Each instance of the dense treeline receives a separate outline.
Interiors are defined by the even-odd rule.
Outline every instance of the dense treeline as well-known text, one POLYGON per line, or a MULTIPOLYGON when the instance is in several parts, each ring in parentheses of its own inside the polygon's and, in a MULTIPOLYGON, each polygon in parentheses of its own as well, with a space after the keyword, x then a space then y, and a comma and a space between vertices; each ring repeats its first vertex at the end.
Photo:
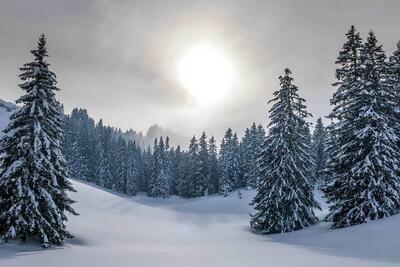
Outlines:
POLYGON ((209 138, 204 132, 197 141, 195 136, 191 139, 188 150, 184 152, 179 146, 171 148, 169 137, 160 137, 155 139, 153 147, 142 148, 120 130, 109 126, 104 126, 101 119, 97 124, 84 109, 74 109, 65 119, 65 138, 63 144, 65 157, 69 163, 70 177, 90 182, 111 190, 130 195, 135 195, 138 191, 147 192, 149 196, 158 197, 167 197, 172 194, 189 198, 219 193, 225 195, 232 191, 242 187, 256 188, 258 180, 256 162, 264 141, 265 133, 263 127, 254 123, 245 132, 241 141, 229 127, 219 147, 213 135, 209 138))

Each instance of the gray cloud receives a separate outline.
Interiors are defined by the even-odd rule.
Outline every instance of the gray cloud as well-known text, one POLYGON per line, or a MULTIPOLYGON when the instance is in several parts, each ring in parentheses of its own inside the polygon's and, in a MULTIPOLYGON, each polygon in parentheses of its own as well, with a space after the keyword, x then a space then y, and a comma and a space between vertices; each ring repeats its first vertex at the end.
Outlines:
POLYGON ((42 31, 47 35, 51 63, 62 88, 59 97, 68 110, 76 106, 86 107, 96 119, 104 118, 106 122, 126 129, 132 128, 145 131, 154 122, 189 136, 193 133, 199 134, 203 129, 220 137, 229 125, 240 132, 253 121, 265 123, 267 119, 267 109, 266 102, 278 85, 277 78, 287 65, 292 69, 295 80, 315 117, 322 116, 330 112, 329 99, 333 91, 331 84, 333 80, 334 61, 344 41, 344 35, 351 24, 355 24, 364 36, 372 28, 387 52, 392 53, 399 36, 400 21, 398 17, 400 9, 400 1, 341 0, 337 1, 318 0, 310 1, 186 1, 182 0, 154 1, 39 1, 22 0, 16 1, 1 1, 0 6, 0 98, 15 100, 21 93, 18 88, 18 67, 30 59, 29 51, 42 31), (239 77, 237 84, 226 101, 208 109, 196 109, 189 106, 187 92, 177 83, 175 75, 176 63, 184 50, 200 42, 212 42, 222 47, 235 63, 235 67, 239 77))

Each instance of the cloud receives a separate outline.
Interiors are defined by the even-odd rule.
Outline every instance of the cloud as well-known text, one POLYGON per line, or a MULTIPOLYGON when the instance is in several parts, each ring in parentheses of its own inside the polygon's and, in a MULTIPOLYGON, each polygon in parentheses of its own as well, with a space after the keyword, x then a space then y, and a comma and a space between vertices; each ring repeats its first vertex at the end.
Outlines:
POLYGON ((144 131, 155 122, 188 136, 205 130, 220 137, 229 125, 240 132, 254 121, 265 123, 267 119, 267 100, 278 87, 278 77, 286 66, 291 68, 301 93, 308 101, 310 111, 317 117, 327 114, 330 110, 329 99, 333 91, 332 85, 335 58, 344 41, 344 34, 352 23, 365 35, 372 28, 386 50, 392 52, 398 38, 400 1, 388 1, 382 2, 361 0, 347 1, 308 0, 300 1, 204 1, 160 1, 55 1, 47 0, 35 1, 23 0, 19 1, 1 1, 0 6, 0 32, 2 39, 0 54, 0 97, 9 100, 15 100, 21 93, 18 87, 18 68, 30 59, 29 52, 41 32, 47 34, 51 65, 57 74, 62 90, 59 95, 67 110, 77 106, 86 107, 96 119, 104 118, 106 122, 125 129, 132 128, 144 131), (232 89, 225 101, 207 109, 194 108, 189 105, 187 93, 177 81, 175 72, 177 61, 185 49, 202 42, 212 42, 223 48, 235 63, 239 81, 232 89))

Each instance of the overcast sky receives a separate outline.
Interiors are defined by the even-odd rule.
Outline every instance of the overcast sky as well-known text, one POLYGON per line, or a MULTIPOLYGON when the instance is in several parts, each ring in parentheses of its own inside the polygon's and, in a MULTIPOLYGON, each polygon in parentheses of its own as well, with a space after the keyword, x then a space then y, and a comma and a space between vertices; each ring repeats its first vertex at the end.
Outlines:
POLYGON ((365 0, 263 1, 215 1, 166 0, 154 1, 93 1, 77 0, 61 1, 1 0, 0 8, 0 98, 14 101, 23 92, 17 87, 19 67, 32 58, 28 51, 35 46, 40 33, 46 33, 48 40, 49 61, 57 75, 61 92, 57 95, 68 111, 75 107, 85 107, 96 120, 103 118, 106 123, 125 129, 131 128, 144 131, 151 125, 156 123, 187 136, 198 134, 203 130, 221 137, 226 128, 230 126, 240 133, 254 121, 265 125, 267 120, 267 101, 278 87, 278 77, 285 67, 290 67, 301 94, 308 102, 309 110, 315 117, 324 116, 330 111, 329 100, 333 92, 334 61, 345 39, 344 35, 353 23, 364 37, 372 29, 388 54, 392 53, 396 43, 400 38, 400 0, 369 1, 365 0), (184 51, 200 43, 209 43, 217 46, 232 60, 237 78, 226 99, 206 107, 196 107, 190 103, 187 90, 181 86, 176 76, 177 65, 184 51))

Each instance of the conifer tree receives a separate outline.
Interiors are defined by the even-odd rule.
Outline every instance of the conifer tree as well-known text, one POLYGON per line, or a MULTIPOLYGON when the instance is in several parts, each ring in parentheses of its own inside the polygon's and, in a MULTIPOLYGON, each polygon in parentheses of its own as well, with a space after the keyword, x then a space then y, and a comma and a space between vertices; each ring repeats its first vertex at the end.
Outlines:
POLYGON ((220 170, 220 182, 219 193, 225 196, 227 196, 229 193, 237 188, 240 175, 240 164, 239 145, 238 140, 236 134, 233 134, 232 130, 230 127, 225 134, 224 138, 222 141, 221 146, 219 166, 220 170))
POLYGON ((257 128, 258 143, 262 145, 261 146, 263 145, 265 141, 265 137, 266 133, 262 125, 260 123, 257 128))
POLYGON ((148 192, 149 190, 149 185, 151 178, 152 174, 153 158, 150 146, 148 146, 146 150, 147 151, 143 151, 142 168, 143 169, 142 173, 142 177, 139 182, 139 187, 141 191, 148 192))
POLYGON ((396 133, 395 125, 398 112, 395 93, 387 86, 385 76, 385 55, 374 34, 370 32, 365 44, 360 48, 356 64, 351 61, 354 56, 347 48, 352 36, 351 31, 348 35, 350 40, 346 43, 337 63, 339 67, 336 72, 338 91, 347 90, 346 95, 336 93, 331 101, 334 107, 330 116, 338 121, 334 125, 333 133, 336 137, 336 148, 333 152, 328 163, 328 168, 333 180, 324 190, 328 201, 331 205, 327 220, 331 221, 334 229, 359 224, 389 216, 397 213, 400 207, 399 150, 398 143, 399 137, 396 133))
POLYGON ((262 147, 263 138, 259 137, 264 133, 263 128, 261 132, 257 127, 255 123, 253 123, 250 129, 246 129, 245 134, 240 145, 241 157, 244 185, 250 188, 256 188, 259 179, 258 175, 257 164, 257 160, 260 154, 262 147))
POLYGON ((314 200, 311 183, 313 162, 309 150, 307 137, 304 129, 307 125, 305 119, 309 115, 304 104, 304 100, 299 97, 297 87, 292 82, 290 69, 285 69, 285 75, 280 77, 280 89, 274 93, 274 98, 268 103, 274 103, 270 111, 269 134, 258 162, 260 181, 257 188, 257 194, 252 203, 256 212, 251 217, 251 226, 254 230, 263 234, 269 234, 294 231, 316 223, 317 219, 313 212, 313 208, 319 208, 319 204, 314 200))
POLYGON ((97 180, 97 184, 102 187, 110 189, 112 186, 112 179, 110 159, 111 153, 111 129, 108 127, 104 127, 101 120, 100 121, 97 127, 98 135, 96 150, 97 157, 98 159, 96 165, 97 180))
POLYGON ((313 156, 315 160, 315 172, 314 176, 317 183, 320 184, 324 184, 324 181, 321 181, 322 177, 322 172, 325 170, 327 158, 326 153, 326 149, 327 135, 326 130, 322 122, 322 121, 320 117, 317 121, 314 131, 313 136, 313 156))
POLYGON ((178 145, 176 149, 171 149, 171 151, 170 155, 172 167, 171 194, 177 195, 179 194, 178 189, 178 185, 181 179, 181 176, 180 167, 182 163, 183 155, 180 146, 178 145))
POLYGON ((186 158, 185 165, 185 176, 183 197, 197 197, 203 195, 202 189, 202 183, 199 183, 200 179, 199 180, 200 174, 200 166, 198 161, 199 147, 197 140, 195 136, 193 136, 190 142, 186 158))
POLYGON ((128 179, 128 161, 129 157, 128 150, 126 142, 122 137, 123 136, 119 136, 117 144, 118 144, 118 152, 117 157, 118 159, 117 174, 115 178, 113 183, 112 190, 113 190, 120 193, 126 193, 126 187, 128 179))
MULTIPOLYGON (((386 86, 388 86, 388 90, 391 90, 396 96, 396 101, 399 106, 400 102, 400 40, 397 44, 396 49, 393 54, 389 57, 389 60, 386 67, 387 67, 386 72, 385 78, 386 86)), ((396 119, 397 123, 393 126, 396 126, 396 131, 398 136, 400 136, 400 119, 398 116, 396 119)))
POLYGON ((141 154, 140 148, 135 145, 137 144, 133 141, 128 141, 127 148, 127 154, 126 163, 127 169, 126 178, 125 193, 129 195, 134 195, 138 192, 139 184, 140 170, 141 154))
POLYGON ((157 145, 157 139, 156 138, 154 147, 153 156, 153 165, 152 172, 150 180, 149 185, 148 195, 152 197, 160 197, 165 198, 169 197, 170 191, 170 177, 168 172, 167 163, 166 148, 162 137, 157 145))
POLYGON ((209 153, 208 148, 207 137, 205 132, 203 132, 199 140, 198 149, 199 149, 198 154, 198 168, 199 175, 196 180, 197 187, 196 191, 196 196, 202 196, 206 195, 210 193, 208 190, 208 182, 210 174, 209 171, 210 171, 209 160, 209 153))
POLYGON ((209 155, 209 173, 208 186, 208 190, 209 194, 214 194, 218 192, 219 186, 219 176, 218 159, 218 155, 216 143, 214 136, 212 136, 209 141, 208 143, 209 155))
POLYGON ((0 143, 1 166, 0 171, 0 227, 4 240, 17 239, 25 240, 29 238, 38 238, 44 248, 52 244, 61 245, 64 239, 71 236, 66 229, 65 222, 67 218, 65 211, 78 215, 71 206, 74 201, 67 195, 67 191, 74 191, 72 185, 68 180, 67 166, 61 151, 61 144, 63 137, 63 116, 59 103, 55 98, 55 92, 59 90, 56 86, 56 75, 51 71, 45 58, 48 57, 45 36, 41 35, 39 39, 37 49, 31 51, 34 57, 33 61, 25 64, 21 69, 20 79, 24 82, 18 86, 27 93, 16 101, 23 106, 11 115, 9 126, 5 130, 5 135, 0 143))

